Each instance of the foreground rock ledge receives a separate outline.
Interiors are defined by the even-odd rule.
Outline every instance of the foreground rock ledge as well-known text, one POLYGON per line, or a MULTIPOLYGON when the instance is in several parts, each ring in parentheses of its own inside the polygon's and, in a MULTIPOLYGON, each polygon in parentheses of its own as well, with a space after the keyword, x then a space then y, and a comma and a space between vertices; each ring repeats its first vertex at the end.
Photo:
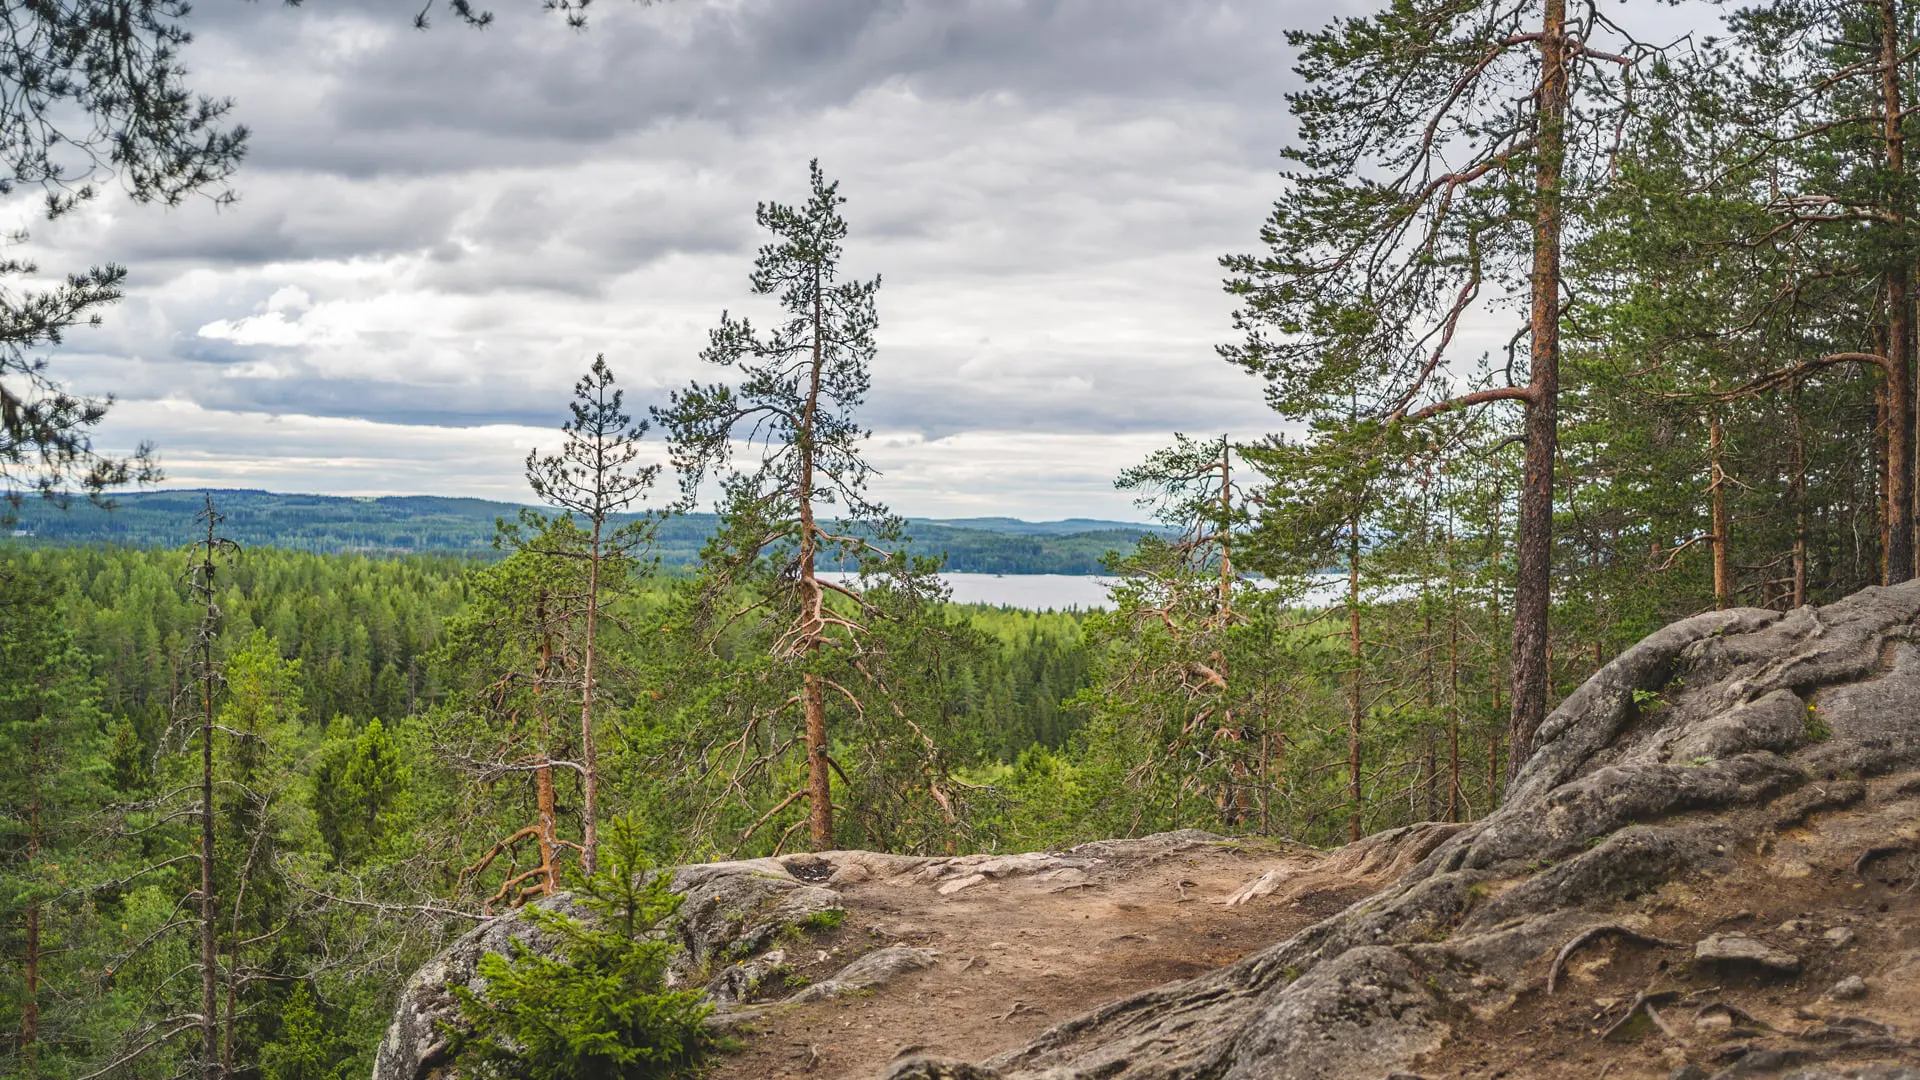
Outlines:
MULTIPOLYGON (((991 883, 1019 882, 1051 891, 1084 885, 1092 874, 1122 874, 1193 849, 1238 845, 1194 829, 1135 839, 1091 843, 1060 852, 944 857, 919 857, 859 851, 837 851, 683 866, 671 870, 673 890, 685 898, 673 930, 681 945, 668 978, 673 985, 703 987, 717 1008, 709 1023, 717 1027, 749 1026, 774 1010, 849 994, 865 994, 935 965, 934 951, 900 946, 875 947, 871 932, 836 934, 846 916, 843 890, 869 883, 926 891, 948 900, 991 883)), ((415 972, 404 986, 375 1061, 373 1080, 453 1080, 445 1028, 462 1024, 451 986, 485 991, 477 972, 480 959, 489 953, 508 954, 516 941, 546 956, 555 945, 517 910, 480 923, 415 972)), ((1361 852, 1380 858, 1431 848, 1376 842, 1361 852)), ((584 918, 564 893, 535 903, 584 918)))
MULTIPOLYGON (((1919 580, 1785 613, 1743 608, 1694 616, 1657 631, 1601 669, 1546 719, 1535 751, 1498 812, 1455 833, 1382 892, 1279 943, 1208 975, 1138 994, 1055 1026, 1027 1046, 978 1064, 921 1058, 895 1062, 888 1080, 1308 1080, 1381 1077, 1408 1070, 1446 1045, 1457 1027, 1485 1023, 1513 1006, 1520 994, 1540 994, 1553 957, 1587 931, 1614 925, 1630 936, 1648 897, 1690 881, 1764 871, 1788 880, 1821 867, 1836 875, 1878 856, 1920 849, 1920 632, 1919 580), (1771 839, 1843 806, 1806 837, 1775 850, 1771 839)), ((1920 1076, 1910 1014, 1906 1032, 1882 1022, 1808 1024, 1801 1038, 1762 1032, 1703 1066, 1678 1053, 1671 1074, 1684 1077, 1786 1075, 1814 1078, 1920 1076)))

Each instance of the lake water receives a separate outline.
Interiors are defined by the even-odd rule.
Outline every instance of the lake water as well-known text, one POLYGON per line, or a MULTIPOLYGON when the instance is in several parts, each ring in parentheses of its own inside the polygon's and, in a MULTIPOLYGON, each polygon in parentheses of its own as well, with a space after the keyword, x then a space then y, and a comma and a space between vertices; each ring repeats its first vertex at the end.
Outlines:
MULTIPOLYGON (((1040 574, 1012 574, 948 573, 941 576, 951 589, 953 602, 1013 607, 1032 610, 1103 609, 1112 607, 1108 588, 1116 579, 1104 576, 1040 574)), ((1317 606, 1335 602, 1343 595, 1346 584, 1344 574, 1322 574, 1304 599, 1308 605, 1317 606)), ((824 575, 847 579, 851 574, 824 575)))

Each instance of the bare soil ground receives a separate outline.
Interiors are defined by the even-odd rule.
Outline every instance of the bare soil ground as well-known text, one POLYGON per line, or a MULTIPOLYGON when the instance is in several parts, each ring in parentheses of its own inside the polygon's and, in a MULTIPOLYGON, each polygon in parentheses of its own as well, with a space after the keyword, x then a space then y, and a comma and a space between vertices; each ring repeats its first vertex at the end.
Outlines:
POLYGON ((1368 894, 1379 882, 1342 870, 1321 871, 1321 857, 1310 851, 1251 843, 1214 845, 1110 862, 1066 882, 1043 875, 990 879, 944 896, 938 883, 886 879, 837 886, 849 916, 839 929, 804 946, 814 955, 798 957, 806 974, 829 973, 869 949, 902 944, 938 951, 936 967, 899 978, 874 992, 778 1008, 738 1033, 743 1048, 716 1063, 714 1080, 874 1078, 895 1058, 910 1052, 936 1053, 976 1060, 1029 1041, 1039 1030, 1128 993, 1199 974, 1277 941, 1368 894), (1286 894, 1229 907, 1226 900, 1251 881, 1275 868, 1293 874, 1286 894))
MULTIPOLYGON (((1203 845, 1110 860, 1068 879, 1046 874, 991 879, 942 895, 943 882, 888 878, 837 885, 849 915, 841 926, 802 945, 801 975, 822 978, 868 950, 900 944, 937 951, 938 964, 864 993, 776 1008, 739 1030, 740 1049, 715 1063, 714 1080, 876 1078, 894 1058, 917 1052, 979 1061, 1026 1043, 1047 1027, 1135 991, 1194 976, 1265 947, 1371 894, 1431 847, 1383 835, 1331 854, 1257 843, 1203 845), (1270 894, 1231 907, 1227 900, 1272 870, 1282 885, 1270 894)), ((1899 821, 1882 816, 1823 832, 1806 826, 1774 835, 1763 851, 1740 853, 1730 876, 1696 876, 1616 906, 1621 923, 1665 944, 1601 936, 1567 956, 1552 996, 1543 987, 1552 956, 1543 956, 1505 1009, 1450 1016, 1451 1038, 1406 1076, 1436 1080, 1645 1080, 1712 1077, 1748 1046, 1778 1047, 1784 1054, 1876 1032, 1910 1038, 1920 1026, 1920 855, 1899 821), (1715 933, 1740 933, 1802 959, 1798 976, 1696 964, 1692 944, 1715 933), (1827 991, 1851 974, 1867 980, 1864 997, 1835 1001, 1827 991), (1642 993, 1656 1002, 1655 1014, 1618 1026, 1642 993), (1883 856, 1855 864, 1860 851, 1901 833, 1883 856)), ((1845 1069, 1846 1054, 1825 1067, 1845 1069)))

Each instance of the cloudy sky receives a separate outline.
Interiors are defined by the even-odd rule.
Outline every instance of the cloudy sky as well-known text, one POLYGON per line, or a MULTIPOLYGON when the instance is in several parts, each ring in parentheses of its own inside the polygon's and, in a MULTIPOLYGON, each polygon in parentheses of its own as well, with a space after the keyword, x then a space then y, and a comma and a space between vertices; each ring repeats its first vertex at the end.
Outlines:
POLYGON ((301 7, 204 0, 186 56, 198 89, 231 97, 254 135, 234 206, 139 207, 111 198, 58 223, 34 222, 31 252, 50 271, 111 258, 133 268, 131 288, 100 329, 75 333, 58 364, 77 389, 120 396, 103 443, 156 440, 172 486, 218 485, 343 494, 438 493, 524 500, 520 462, 529 446, 552 442, 573 379, 601 352, 642 405, 701 373, 697 353, 721 310, 765 312, 746 289, 758 199, 798 200, 813 156, 848 196, 850 271, 882 274, 880 353, 867 415, 881 496, 909 515, 1135 516, 1111 478, 1176 432, 1254 434, 1272 427, 1257 384, 1212 354, 1231 333, 1216 257, 1249 247, 1276 191, 1290 73, 1284 29, 1325 21, 1340 5, 1283 0, 691 0, 655 6, 601 0, 582 34, 528 0, 493 0, 496 26, 473 32, 444 12, 428 32, 411 28, 414 4, 312 0, 301 7))

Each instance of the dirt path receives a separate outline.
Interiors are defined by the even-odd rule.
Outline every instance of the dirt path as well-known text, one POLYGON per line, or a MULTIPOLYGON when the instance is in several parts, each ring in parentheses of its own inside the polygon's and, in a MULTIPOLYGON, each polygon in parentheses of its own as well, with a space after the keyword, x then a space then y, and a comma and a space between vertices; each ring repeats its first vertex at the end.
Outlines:
POLYGON ((1120 853, 1088 869, 988 878, 954 890, 955 877, 938 881, 889 878, 834 884, 849 915, 840 929, 811 943, 803 967, 828 972, 871 949, 893 946, 921 947, 937 953, 935 967, 899 977, 874 991, 775 1009, 741 1031, 743 1049, 722 1059, 712 1072, 716 1080, 873 1078, 892 1060, 909 1052, 936 1053, 976 1060, 1024 1043, 1045 1027, 1132 992, 1221 966, 1344 907, 1373 888, 1370 877, 1356 877, 1349 868, 1323 868, 1317 853, 1272 846, 1216 844, 1131 856, 1120 853), (1232 894, 1269 870, 1288 880, 1283 894, 1229 907, 1232 894))

